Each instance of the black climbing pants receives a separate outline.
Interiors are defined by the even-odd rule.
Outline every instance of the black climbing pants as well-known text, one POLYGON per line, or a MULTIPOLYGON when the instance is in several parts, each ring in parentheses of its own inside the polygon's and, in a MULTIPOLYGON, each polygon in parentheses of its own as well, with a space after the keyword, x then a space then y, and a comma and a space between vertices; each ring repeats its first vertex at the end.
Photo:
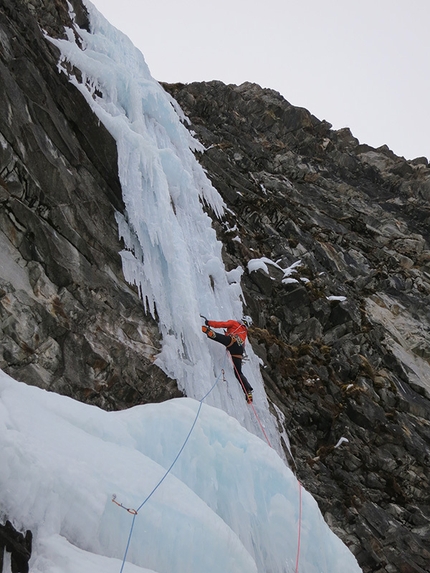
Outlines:
POLYGON ((213 331, 216 336, 212 339, 226 346, 231 356, 233 362, 234 370, 235 375, 241 386, 245 394, 251 393, 253 389, 245 376, 242 372, 242 364, 244 348, 237 341, 233 341, 232 337, 223 334, 217 333, 213 331))

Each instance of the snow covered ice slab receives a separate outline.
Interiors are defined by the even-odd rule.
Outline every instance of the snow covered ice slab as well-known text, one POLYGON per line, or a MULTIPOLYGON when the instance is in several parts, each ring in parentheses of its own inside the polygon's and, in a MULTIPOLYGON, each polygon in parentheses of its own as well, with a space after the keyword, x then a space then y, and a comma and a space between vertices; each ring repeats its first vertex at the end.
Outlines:
MULTIPOLYGON (((122 561, 85 551, 71 544, 63 537, 59 535, 54 535, 41 541, 38 546, 38 554, 32 561, 31 573, 118 573, 122 566, 122 561)), ((125 571, 128 573, 157 573, 151 570, 127 563, 125 571)))
MULTIPOLYGON (((188 397, 159 404, 138 406, 127 411, 109 412, 14 381, 0 370, 0 445, 2 456, 0 471, 0 519, 10 518, 19 529, 31 529, 34 535, 34 549, 30 564, 32 573, 91 573, 119 571, 134 516, 112 502, 112 494, 127 508, 137 508, 160 481, 180 450, 196 418, 200 404, 188 397)), ((298 482, 273 449, 220 410, 203 404, 192 434, 172 471, 135 517, 134 527, 124 572, 151 571, 159 573, 284 573, 295 569, 300 511, 298 482)), ((299 558, 301 573, 352 573, 360 571, 353 555, 325 524, 313 498, 302 488, 301 548, 299 558)))

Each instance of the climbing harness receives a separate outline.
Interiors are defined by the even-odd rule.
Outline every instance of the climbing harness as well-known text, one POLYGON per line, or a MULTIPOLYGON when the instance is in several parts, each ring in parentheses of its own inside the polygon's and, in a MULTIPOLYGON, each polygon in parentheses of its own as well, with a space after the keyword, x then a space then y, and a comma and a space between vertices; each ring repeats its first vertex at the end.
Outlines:
POLYGON ((237 334, 233 334, 228 336, 232 337, 231 338, 231 342, 225 347, 228 348, 234 344, 235 343, 236 343, 240 346, 244 346, 244 342, 237 334))

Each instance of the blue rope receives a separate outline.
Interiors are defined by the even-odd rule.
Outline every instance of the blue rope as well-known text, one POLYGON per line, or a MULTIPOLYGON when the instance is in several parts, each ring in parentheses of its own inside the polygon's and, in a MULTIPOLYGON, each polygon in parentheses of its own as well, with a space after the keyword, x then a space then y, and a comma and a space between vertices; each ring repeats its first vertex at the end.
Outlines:
MULTIPOLYGON (((199 406, 195 418, 182 446, 168 469, 163 476, 137 509, 135 514, 134 514, 123 559, 120 571, 122 573, 125 565, 126 559, 130 545, 135 522, 136 517, 141 508, 145 505, 155 492, 158 489, 169 474, 179 458, 183 451, 195 427, 204 401, 214 389, 220 379, 223 370, 223 368, 215 381, 215 382, 208 392, 203 397, 199 402, 199 406)), ((225 359, 223 367, 225 364, 225 359)))
POLYGON ((131 526, 129 534, 125 552, 122 564, 121 566, 120 573, 122 573, 125 565, 127 555, 131 541, 132 534, 136 517, 137 514, 134 514, 133 517, 131 526))

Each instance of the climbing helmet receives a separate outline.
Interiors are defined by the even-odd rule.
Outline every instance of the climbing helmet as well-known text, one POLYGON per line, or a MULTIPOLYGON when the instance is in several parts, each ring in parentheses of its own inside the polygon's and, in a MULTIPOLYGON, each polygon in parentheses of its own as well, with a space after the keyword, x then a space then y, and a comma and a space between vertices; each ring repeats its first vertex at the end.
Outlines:
POLYGON ((244 326, 248 327, 252 326, 253 322, 251 317, 247 315, 246 315, 244 316, 243 316, 241 321, 244 326))

